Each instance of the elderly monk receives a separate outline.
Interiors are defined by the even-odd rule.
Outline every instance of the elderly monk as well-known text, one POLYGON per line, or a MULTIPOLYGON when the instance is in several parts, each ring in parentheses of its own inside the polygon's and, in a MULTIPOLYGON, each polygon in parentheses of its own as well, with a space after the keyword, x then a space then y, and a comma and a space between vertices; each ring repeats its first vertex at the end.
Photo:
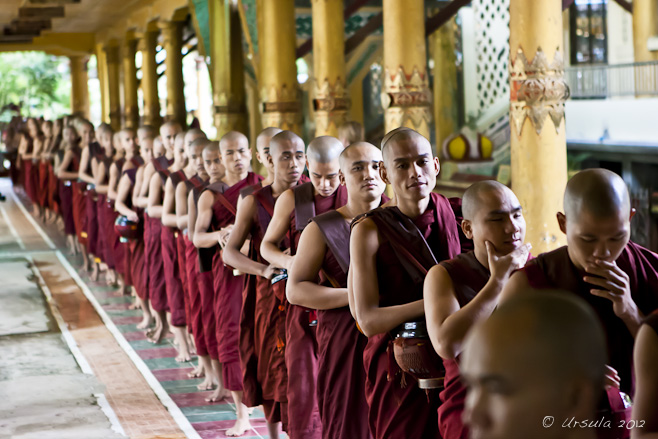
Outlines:
POLYGON ((347 189, 348 200, 346 205, 315 217, 302 232, 287 284, 287 297, 291 304, 317 309, 318 321, 317 331, 318 353, 317 397, 322 426, 322 436, 326 439, 368 439, 370 435, 366 420, 368 407, 365 397, 365 372, 363 362, 363 353, 368 339, 358 331, 348 306, 347 277, 349 262, 350 223, 356 217, 378 207, 382 202, 385 185, 378 172, 382 158, 381 151, 370 143, 358 142, 347 147, 340 153, 340 183, 347 189))
POLYGON ((606 354, 604 333, 597 316, 582 299, 559 292, 542 292, 534 295, 515 299, 501 305, 489 319, 480 322, 466 338, 461 364, 462 376, 468 388, 464 416, 471 438, 492 439, 594 439, 595 428, 581 428, 578 423, 596 419, 596 407, 604 381, 606 354))
POLYGON ((214 385, 217 384, 217 390, 205 400, 213 403, 231 395, 223 386, 221 366, 218 359, 218 348, 216 332, 216 320, 214 312, 214 281, 212 269, 212 264, 216 247, 208 248, 197 248, 194 244, 199 199, 206 187, 221 189, 227 186, 222 180, 225 175, 225 169, 221 162, 221 157, 218 142, 202 141, 203 148, 201 156, 205 172, 209 177, 202 185, 193 187, 188 196, 188 212, 187 216, 188 238, 194 249, 196 256, 196 277, 199 294, 199 315, 201 330, 198 335, 202 337, 210 364, 207 369, 204 381, 197 386, 200 390, 212 390, 214 385))
POLYGON ((458 360, 465 337, 474 324, 489 317, 497 305, 499 296, 505 283, 513 271, 525 265, 529 255, 530 244, 524 244, 526 226, 520 203, 512 191, 504 185, 495 181, 483 181, 474 184, 467 189, 462 200, 463 221, 462 226, 465 235, 473 241, 475 249, 433 267, 427 275, 424 286, 425 309, 428 331, 436 352, 442 357, 446 373, 443 390, 440 395, 442 402, 438 412, 439 428, 443 438, 467 439, 468 435, 462 421, 463 404, 466 391, 461 382, 458 360))
POLYGON ((631 434, 631 439, 658 439, 658 370, 656 366, 658 362, 658 311, 654 311, 645 320, 638 332, 634 349, 634 368, 636 383, 636 391, 632 414, 633 424, 631 434))
POLYGON ((430 142, 415 131, 407 129, 390 136, 383 146, 383 165, 380 170, 383 180, 391 184, 395 195, 396 205, 377 209, 354 221, 350 247, 350 280, 348 286, 354 299, 354 313, 361 329, 369 339, 364 354, 364 365, 367 371, 366 396, 369 407, 369 420, 371 432, 376 439, 407 437, 438 437, 437 417, 438 395, 422 391, 412 377, 405 377, 390 356, 393 338, 391 333, 406 322, 424 319, 423 282, 428 270, 438 262, 455 256, 461 251, 455 217, 447 198, 432 192, 439 170, 439 160, 433 156, 430 142))
MULTIPOLYGON (((513 296, 531 294, 539 289, 556 288, 567 291, 584 299, 595 311, 603 323, 607 338, 611 369, 609 373, 610 384, 619 384, 622 392, 631 395, 633 390, 632 375, 632 357, 633 343, 643 317, 658 308, 658 255, 630 241, 630 221, 634 213, 626 185, 618 175, 603 169, 592 169, 579 172, 568 181, 564 197, 564 213, 557 213, 558 222, 567 239, 567 246, 541 255, 511 276, 502 293, 501 302, 513 296), (618 374, 621 383, 616 383, 618 374)), ((629 430, 619 430, 619 437, 628 437, 629 430)), ((598 431, 602 438, 611 432, 604 428, 598 431)), ((620 412, 611 401, 612 412, 620 412)))
MULTIPOLYGON (((225 263, 249 275, 243 295, 243 304, 240 328, 240 357, 242 366, 245 403, 248 407, 263 404, 270 437, 278 438, 281 425, 287 429, 287 372, 285 364, 285 300, 274 293, 272 279, 282 273, 281 268, 267 263, 260 254, 261 243, 274 212, 275 203, 282 193, 298 184, 302 178, 305 160, 304 141, 291 131, 283 131, 271 137, 268 160, 274 171, 273 183, 243 197, 239 204, 235 224, 223 252, 225 263), (249 257, 240 251, 250 235, 249 257)), ((290 243, 284 243, 283 247, 288 248, 290 243)))
MULTIPOLYGON (((247 137, 236 131, 230 131, 222 137, 219 144, 222 162, 226 171, 223 181, 227 185, 218 190, 211 187, 204 191, 199 199, 194 238, 196 246, 200 248, 224 247, 233 227, 240 191, 261 181, 261 177, 249 171, 249 166, 251 159, 251 151, 247 137)), ((242 402, 242 375, 240 367, 238 348, 239 341, 238 337, 239 319, 242 302, 243 275, 234 275, 233 269, 223 261, 222 253, 218 248, 213 259, 212 269, 214 279, 216 331, 219 361, 221 365, 224 387, 230 391, 236 406, 237 418, 233 427, 227 430, 227 436, 240 436, 250 428, 248 409, 242 402)))
MULTIPOLYGON (((344 205, 347 200, 347 193, 339 180, 339 156, 345 147, 337 138, 322 135, 309 143, 306 153, 310 182, 288 190, 282 194, 277 201, 273 216, 261 245, 261 255, 273 265, 284 268, 289 271, 295 258, 297 244, 302 231, 313 217, 344 205), (280 249, 281 241, 287 237, 290 243, 290 249, 285 252, 280 249)), ((287 432, 291 439, 304 438, 320 438, 322 434, 322 426, 318 409, 316 389, 317 367, 317 343, 315 331, 317 320, 314 312, 307 308, 294 305, 286 305, 286 365, 289 370, 295 370, 294 379, 289 379, 287 394, 288 398, 289 424, 287 432)), ((275 291, 285 299, 285 281, 276 284, 275 291)))

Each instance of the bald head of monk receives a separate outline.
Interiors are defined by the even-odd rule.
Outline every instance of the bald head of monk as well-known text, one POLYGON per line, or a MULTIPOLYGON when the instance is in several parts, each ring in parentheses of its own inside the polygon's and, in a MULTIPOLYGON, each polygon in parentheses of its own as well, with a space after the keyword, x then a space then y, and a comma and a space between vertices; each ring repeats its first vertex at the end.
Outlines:
POLYGON ((490 439, 546 439, 595 437, 594 429, 570 429, 561 427, 563 422, 573 417, 577 420, 594 419, 596 407, 604 387, 605 364, 607 359, 605 339, 603 329, 596 315, 582 299, 563 292, 543 291, 510 300, 499 307, 490 318, 474 328, 467 337, 460 368, 468 390, 463 418, 469 429, 471 438, 490 439))
POLYGON ((178 122, 170 121, 163 124, 160 128, 159 132, 164 146, 167 151, 172 151, 174 147, 175 138, 178 133, 182 132, 182 127, 178 122))
POLYGON ((270 142, 273 136, 274 136, 282 131, 281 129, 272 127, 268 127, 263 130, 256 138, 256 159, 267 169, 269 174, 272 175, 274 174, 274 170, 273 163, 269 161, 270 153, 270 142))
POLYGON ((221 159, 227 173, 238 176, 248 171, 252 156, 248 138, 243 134, 237 131, 230 131, 223 136, 219 143, 221 159))
POLYGON ((118 132, 118 143, 117 147, 121 147, 126 153, 134 154, 136 147, 136 135, 135 131, 131 128, 125 128, 118 132))
POLYGON ((384 181, 391 184, 398 200, 408 200, 412 202, 427 198, 435 186, 440 167, 438 158, 434 157, 430 142, 424 137, 412 129, 400 129, 383 142, 382 150, 383 160, 383 165, 381 169, 382 177, 384 181))
POLYGON ((365 142, 358 142, 350 145, 343 150, 339 156, 340 172, 340 182, 346 187, 348 194, 348 199, 351 200, 355 198, 367 202, 373 201, 380 198, 385 188, 385 184, 381 178, 379 171, 381 165, 382 157, 381 150, 369 143, 365 142))
POLYGON ((137 142, 138 146, 142 146, 144 140, 149 138, 152 142, 156 135, 156 133, 153 127, 149 125, 140 125, 137 130, 137 142))
POLYGON ((317 193, 324 197, 331 196, 336 190, 340 184, 339 175, 339 157, 345 146, 337 138, 330 136, 321 136, 312 140, 309 144, 306 151, 306 163, 309 173, 310 179, 317 193))
POLYGON ((526 225, 521 206, 515 194, 506 186, 494 180, 487 180, 475 183, 468 188, 462 198, 462 210, 463 216, 462 229, 466 237, 473 240, 476 256, 479 261, 488 261, 487 241, 491 250, 498 255, 506 255, 523 245, 525 237, 526 225))
POLYGON ((274 167, 275 176, 275 180, 279 180, 287 185, 295 184, 300 178, 304 169, 306 158, 304 148, 305 146, 303 140, 296 134, 291 131, 286 130, 279 133, 272 137, 270 144, 270 155, 269 159, 274 167))
POLYGON ((161 136, 156 136, 158 137, 154 138, 153 145, 153 157, 156 158, 163 156, 166 154, 166 150, 163 142, 161 136))
POLYGON ((207 138, 206 134, 200 129, 196 128, 192 128, 185 132, 185 135, 184 140, 186 149, 187 150, 189 155, 189 148, 194 141, 199 138, 207 138))
POLYGON ((202 152, 207 144, 212 143, 204 136, 202 137, 198 137, 193 141, 191 143, 188 149, 189 153, 188 158, 194 169, 198 175, 205 179, 208 175, 205 169, 202 152))
POLYGON ((176 162, 184 164, 187 162, 187 158, 185 140, 185 133, 181 131, 176 136, 174 142, 174 158, 176 162))
POLYGON ((224 177, 225 169, 221 161, 219 142, 215 141, 205 144, 202 154, 203 161, 206 172, 210 178, 211 182, 219 181, 224 177))
POLYGON ((564 195, 564 213, 558 213, 557 218, 561 229, 566 235, 570 259, 580 271, 596 265, 598 261, 612 262, 617 259, 630 239, 630 221, 635 212, 631 207, 630 198, 626 184, 616 173, 603 169, 588 169, 578 173, 569 180, 564 195))

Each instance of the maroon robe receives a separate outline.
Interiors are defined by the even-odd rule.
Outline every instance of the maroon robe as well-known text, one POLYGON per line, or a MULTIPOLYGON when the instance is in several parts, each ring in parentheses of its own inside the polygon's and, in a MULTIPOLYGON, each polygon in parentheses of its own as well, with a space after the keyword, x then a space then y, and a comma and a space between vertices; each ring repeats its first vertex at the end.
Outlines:
MULTIPOLYGON (((244 281, 244 276, 234 276, 232 267, 225 265, 222 258, 222 252, 216 251, 213 260, 212 268, 214 280, 216 331, 219 361, 222 365, 224 385, 228 390, 237 391, 243 390, 242 383, 242 375, 239 362, 238 343, 239 317, 242 304, 242 288, 244 281)), ((242 189, 259 183, 263 179, 259 175, 249 172, 246 178, 232 186, 219 191, 208 188, 214 195, 213 214, 211 224, 211 230, 216 231, 228 226, 234 224, 238 200, 242 189)))
MULTIPOLYGON (((383 240, 377 253, 377 272, 381 307, 400 305, 423 299, 423 283, 427 271, 439 261, 449 259, 460 253, 459 235, 454 213, 447 198, 431 192, 431 201, 426 211, 413 221, 401 213, 397 207, 379 208, 364 216, 373 220, 383 240)), ((375 438, 440 438, 437 421, 438 395, 421 390, 413 376, 403 376, 392 355, 392 337, 389 333, 370 336, 364 353, 364 364, 367 376, 366 387, 366 397, 369 407, 369 421, 371 432, 375 438)))
MULTIPOLYGON (((87 182, 79 181, 74 182, 73 195, 73 216, 77 237, 80 244, 86 247, 87 245, 87 234, 86 230, 87 226, 86 208, 87 200, 86 194, 87 182)), ((81 149, 77 151, 76 150, 79 169, 82 151, 81 149)))
MULTIPOLYGON (((288 409, 290 422, 288 432, 291 439, 304 438, 314 439, 322 437, 322 424, 319 413, 316 386, 316 380, 318 371, 316 325, 311 326, 311 321, 317 321, 316 312, 301 306, 291 305, 286 301, 286 345, 285 357, 287 369, 295 371, 295 380, 288 380, 288 409)), ((291 215, 290 228, 291 254, 294 255, 303 230, 311 219, 317 215, 339 208, 347 203, 347 192, 344 186, 340 185, 330 197, 314 195, 314 186, 309 182, 294 188, 295 208, 291 215)))
MULTIPOLYGON (((35 197, 35 192, 34 170, 33 161, 30 159, 26 160, 22 160, 21 165, 23 185, 24 190, 30 201, 34 203, 35 197)), ((29 134, 25 133, 24 135, 27 141, 26 154, 32 154, 34 147, 34 142, 32 138, 29 134)))
POLYGON ((36 193, 37 197, 37 204, 42 207, 50 207, 47 202, 48 198, 48 162, 42 159, 39 159, 37 167, 37 178, 38 184, 36 193))
MULTIPOLYGON (((60 210, 64 224, 65 235, 76 235, 76 229, 74 219, 74 200, 73 202, 75 180, 58 180, 59 190, 60 210)), ((75 148, 73 151, 73 156, 66 170, 68 172, 78 172, 79 162, 79 149, 75 148)))
MULTIPOLYGON (((183 288, 178 260, 177 237, 177 229, 172 228, 161 225, 161 233, 162 255, 166 288, 168 307, 171 314, 171 322, 173 326, 180 327, 186 326, 186 315, 185 294, 183 288)), ((185 178, 184 172, 181 170, 171 174, 167 177, 172 180, 174 187, 185 178)), ((163 193, 166 180, 167 179, 163 179, 163 193)))
MULTIPOLYGON (((86 227, 87 249, 89 254, 95 256, 96 262, 100 262, 100 251, 98 227, 98 222, 97 205, 98 195, 95 189, 91 188, 85 192, 86 200, 86 227)), ((99 162, 103 161, 105 157, 102 147, 96 142, 92 142, 89 146, 89 151, 88 174, 92 174, 91 162, 95 159, 99 162)))
POLYGON ((52 211, 56 214, 60 214, 59 201, 58 193, 59 183, 58 179, 55 173, 55 169, 53 164, 51 161, 48 165, 48 200, 47 204, 52 211))
POLYGON ((137 239, 124 243, 126 256, 125 261, 124 282, 128 285, 132 285, 140 299, 145 300, 149 300, 148 281, 148 269, 145 258, 145 221, 143 209, 132 206, 132 192, 134 188, 138 168, 144 164, 143 159, 138 156, 131 159, 135 168, 125 170, 123 173, 128 176, 131 182, 131 189, 125 202, 128 207, 133 209, 138 215, 140 225, 137 239))
MULTIPOLYGON (((113 224, 116 218, 112 202, 108 199, 107 194, 98 194, 98 198, 96 204, 97 214, 96 212, 99 229, 98 240, 98 256, 111 270, 116 268, 114 252, 114 244, 115 236, 113 224)), ((109 170, 113 161, 112 158, 103 157, 99 163, 102 162, 106 170, 104 181, 100 183, 106 186, 109 182, 109 170)))
MULTIPOLYGON (((324 439, 366 439, 370 437, 368 423, 363 421, 368 417, 368 407, 365 395, 366 376, 363 361, 363 355, 368 339, 358 330, 348 306, 336 309, 317 311, 318 319, 317 331, 318 353, 317 395, 319 411, 322 423, 322 434, 324 439)), ((312 218, 323 234, 327 247, 321 273, 323 280, 322 284, 339 288, 347 288, 347 275, 349 267, 349 250, 350 226, 341 214, 334 210, 312 218)))
MULTIPOLYGON (((439 430, 443 438, 468 439, 468 431, 462 420, 466 393, 466 389, 461 380, 458 359, 444 360, 445 373, 444 388, 440 394, 441 404, 438 410, 438 420, 439 430)), ((440 263, 445 269, 451 278, 456 298, 461 308, 467 305, 489 281, 490 273, 477 259, 474 252, 472 251, 463 253, 448 261, 444 261, 440 263)))

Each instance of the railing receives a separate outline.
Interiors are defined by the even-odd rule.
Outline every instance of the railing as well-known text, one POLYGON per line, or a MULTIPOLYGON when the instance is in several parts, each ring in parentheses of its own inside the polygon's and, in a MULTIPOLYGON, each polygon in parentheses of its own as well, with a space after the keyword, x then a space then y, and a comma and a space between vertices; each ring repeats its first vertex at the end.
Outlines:
POLYGON ((574 66, 566 69, 565 73, 567 82, 570 88, 572 99, 602 99, 612 97, 637 96, 658 96, 658 60, 649 62, 611 65, 574 66))

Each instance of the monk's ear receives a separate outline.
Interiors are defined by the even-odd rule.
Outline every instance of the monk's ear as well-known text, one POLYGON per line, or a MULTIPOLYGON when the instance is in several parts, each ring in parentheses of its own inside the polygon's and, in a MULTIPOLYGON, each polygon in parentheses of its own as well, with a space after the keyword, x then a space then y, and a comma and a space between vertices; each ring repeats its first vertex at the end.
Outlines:
POLYGON ((345 186, 346 184, 345 177, 342 171, 343 170, 339 170, 338 177, 339 177, 339 181, 342 186, 345 186))
POLYGON ((267 162, 270 166, 274 166, 273 158, 271 154, 268 154, 267 157, 267 162))
POLYGON ((380 164, 379 172, 383 182, 387 184, 390 184, 390 182, 387 177, 387 171, 385 167, 383 160, 380 164))
POLYGON ((557 219, 560 230, 566 235, 566 217, 564 213, 560 212, 558 212, 557 215, 557 219))
POLYGON ((637 212, 635 208, 631 208, 630 216, 629 218, 629 222, 634 217, 637 212))
POLYGON ((465 235, 468 239, 473 239, 473 237, 472 224, 470 220, 463 219, 461 224, 462 230, 465 235))
POLYGON ((438 157, 434 157, 433 159, 435 170, 435 175, 438 176, 440 172, 440 162, 438 157))

